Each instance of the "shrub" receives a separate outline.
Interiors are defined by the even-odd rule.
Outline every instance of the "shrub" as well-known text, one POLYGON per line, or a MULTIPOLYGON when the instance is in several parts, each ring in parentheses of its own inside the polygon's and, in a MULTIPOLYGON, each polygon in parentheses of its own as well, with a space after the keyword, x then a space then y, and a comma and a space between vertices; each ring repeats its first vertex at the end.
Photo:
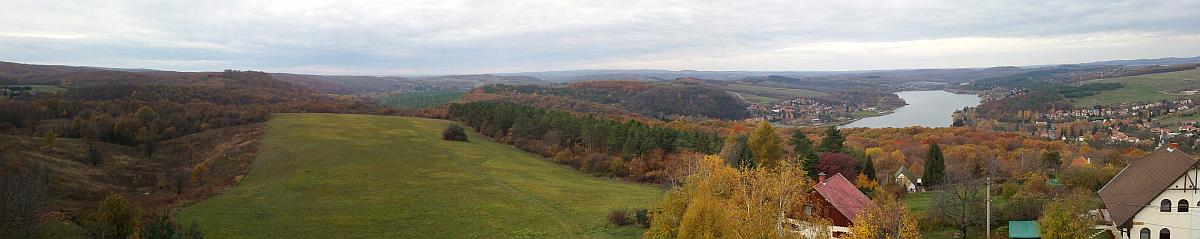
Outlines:
POLYGON ((467 142, 468 139, 463 127, 457 124, 450 124, 442 133, 442 137, 444 140, 457 141, 467 142))
POLYGON ((640 209, 635 212, 635 218, 637 225, 641 226, 643 228, 649 228, 650 226, 650 221, 649 214, 647 209, 640 209))
POLYGON ((126 238, 133 233, 138 223, 138 209, 131 203, 123 197, 119 195, 112 195, 107 197, 101 205, 96 218, 99 228, 97 233, 99 238, 112 239, 121 239, 126 238))
POLYGON ((140 238, 145 239, 202 239, 203 237, 202 233, 198 230, 198 225, 194 221, 190 226, 186 226, 178 224, 170 212, 164 212, 157 217, 151 222, 141 227, 141 231, 139 233, 140 238))
POLYGON ((174 222, 168 213, 161 214, 152 221, 142 226, 140 232, 137 234, 143 239, 172 239, 176 232, 176 227, 174 222))
POLYGON ((610 222, 611 223, 618 226, 623 226, 628 224, 627 216, 625 210, 621 209, 616 209, 611 212, 610 211, 609 218, 608 218, 610 222))

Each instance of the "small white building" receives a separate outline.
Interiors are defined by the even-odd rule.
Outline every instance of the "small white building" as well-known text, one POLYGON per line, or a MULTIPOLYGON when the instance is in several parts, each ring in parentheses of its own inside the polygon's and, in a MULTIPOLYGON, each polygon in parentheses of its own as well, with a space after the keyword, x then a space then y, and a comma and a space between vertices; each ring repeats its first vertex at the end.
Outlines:
POLYGON ((1131 163, 1100 190, 1099 194, 1110 217, 1106 217, 1108 230, 1113 233, 1114 238, 1139 239, 1200 238, 1200 231, 1195 231, 1200 225, 1200 181, 1200 170, 1195 159, 1179 150, 1175 144, 1154 151, 1148 155, 1131 163))

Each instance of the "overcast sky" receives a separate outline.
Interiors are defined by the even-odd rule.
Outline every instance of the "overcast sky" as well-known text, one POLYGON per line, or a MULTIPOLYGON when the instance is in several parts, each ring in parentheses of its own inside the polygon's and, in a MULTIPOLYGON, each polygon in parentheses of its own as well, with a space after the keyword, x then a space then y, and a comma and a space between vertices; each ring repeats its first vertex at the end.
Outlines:
POLYGON ((193 71, 232 69, 325 74, 454 74, 583 69, 754 70, 839 70, 970 67, 1067 63, 1121 59, 1200 56, 1200 0, 1082 1, 941 1, 937 0, 865 1, 841 0, 788 1, 781 0, 689 1, 625 0, 566 1, 442 0, 420 1, 321 1, 299 0, 256 1, 46 0, 0 0, 0 61, 193 71))

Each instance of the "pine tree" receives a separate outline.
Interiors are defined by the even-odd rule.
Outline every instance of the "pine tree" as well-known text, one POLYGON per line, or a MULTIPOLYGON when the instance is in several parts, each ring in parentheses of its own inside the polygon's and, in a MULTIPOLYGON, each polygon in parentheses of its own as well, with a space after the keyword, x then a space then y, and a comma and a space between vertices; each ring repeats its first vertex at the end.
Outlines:
POLYGON ((804 158, 815 158, 815 154, 812 148, 812 142, 803 132, 799 130, 794 130, 789 143, 793 146, 793 152, 796 156, 804 158))
POLYGON ((818 152, 841 152, 842 148, 843 148, 844 138, 840 133, 840 132, 835 126, 831 126, 827 128, 825 134, 825 138, 823 138, 819 147, 818 152))
POLYGON ((925 161, 923 179, 923 183, 928 186, 939 185, 944 181, 945 174, 944 169, 945 166, 944 161, 944 157, 942 151, 937 143, 931 143, 928 150, 928 155, 925 161))
POLYGON ((801 130, 794 130, 790 142, 793 147, 793 152, 803 169, 810 178, 814 178, 818 176, 818 173, 815 167, 819 159, 813 149, 813 143, 801 130))
POLYGON ((721 153, 726 164, 741 169, 754 168, 758 166, 753 159, 753 153, 748 145, 748 139, 745 135, 735 138, 731 138, 726 152, 721 153))
POLYGON ((867 178, 873 181, 876 180, 876 174, 872 159, 868 156, 865 159, 863 170, 863 174, 865 174, 867 178))
POLYGON ((1054 171, 1060 167, 1061 167, 1062 163, 1061 157, 1059 151, 1055 150, 1048 150, 1043 152, 1042 159, 1044 166, 1052 171, 1054 171))

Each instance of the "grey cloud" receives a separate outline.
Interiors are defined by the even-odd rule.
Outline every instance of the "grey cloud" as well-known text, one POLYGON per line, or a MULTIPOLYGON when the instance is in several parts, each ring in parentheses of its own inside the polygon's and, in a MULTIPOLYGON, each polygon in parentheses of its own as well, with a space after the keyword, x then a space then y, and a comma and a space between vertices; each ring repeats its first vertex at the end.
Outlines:
MULTIPOLYGON (((832 42, 878 43, 967 38, 1038 39, 1127 33, 1152 35, 1147 39, 1103 38, 1118 47, 1110 57, 1073 53, 1058 60, 1141 56, 1129 50, 1170 41, 1184 49, 1195 49, 1195 44, 1172 40, 1153 41, 1157 36, 1200 35, 1200 1, 819 1, 785 1, 763 0, 731 1, 260 1, 37 1, 0 0, 0 25, 0 61, 73 63, 115 67, 165 67, 175 70, 220 70, 207 67, 247 69, 280 69, 316 73, 325 68, 364 74, 474 73, 498 69, 543 70, 578 67, 699 68, 736 71, 746 64, 718 64, 721 58, 768 62, 771 67, 795 70, 819 70, 830 67, 805 56, 777 58, 765 53, 791 47, 832 42), (121 64, 168 62, 161 65, 125 65, 121 64)), ((996 65, 1032 63, 1035 59, 1023 60, 1019 54, 980 48, 975 52, 944 56, 950 60, 972 55, 994 56, 996 65)), ((818 61, 837 61, 847 65, 843 68, 905 67, 894 63, 874 65, 854 61, 862 55, 820 55, 818 61)), ((891 55, 877 62, 904 62, 905 55, 891 55)), ((956 62, 921 59, 922 65, 952 64, 956 62)))

